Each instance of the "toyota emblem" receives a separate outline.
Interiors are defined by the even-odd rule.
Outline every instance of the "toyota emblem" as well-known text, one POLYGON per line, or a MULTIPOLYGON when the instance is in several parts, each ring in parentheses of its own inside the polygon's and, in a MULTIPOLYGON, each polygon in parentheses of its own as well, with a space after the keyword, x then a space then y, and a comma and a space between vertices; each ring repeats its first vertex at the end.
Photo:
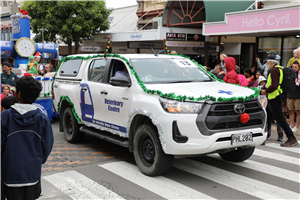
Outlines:
POLYGON ((242 104, 236 104, 234 107, 234 112, 238 114, 241 114, 245 112, 245 106, 242 104))

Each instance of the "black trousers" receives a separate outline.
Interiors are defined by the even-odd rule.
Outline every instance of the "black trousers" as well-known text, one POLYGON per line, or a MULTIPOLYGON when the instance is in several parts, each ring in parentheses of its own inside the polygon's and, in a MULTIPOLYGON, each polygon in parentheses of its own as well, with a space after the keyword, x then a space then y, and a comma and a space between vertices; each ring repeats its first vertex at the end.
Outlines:
POLYGON ((1 180, 1 200, 5 200, 5 196, 7 200, 35 200, 39 198, 41 193, 41 181, 37 181, 39 182, 32 186, 14 187, 10 187, 6 186, 1 180))
MULTIPOLYGON (((267 119, 268 127, 271 128, 272 119, 274 118, 276 121, 284 131, 286 135, 288 138, 293 137, 294 137, 294 135, 288 124, 283 116, 283 110, 282 112, 283 106, 280 94, 279 96, 276 97, 276 98, 269 100, 268 101, 269 112, 271 112, 271 116, 268 112, 267 114, 267 119)), ((266 110, 268 111, 268 109, 266 110)))
MULTIPOLYGON (((270 137, 272 129, 272 123, 274 119, 274 118, 271 111, 269 103, 266 108, 267 116, 267 127, 268 137, 270 137), (271 120, 271 124, 270 122, 271 120)), ((276 121, 277 131, 278 137, 282 137, 283 135, 283 130, 277 122, 276 121)))

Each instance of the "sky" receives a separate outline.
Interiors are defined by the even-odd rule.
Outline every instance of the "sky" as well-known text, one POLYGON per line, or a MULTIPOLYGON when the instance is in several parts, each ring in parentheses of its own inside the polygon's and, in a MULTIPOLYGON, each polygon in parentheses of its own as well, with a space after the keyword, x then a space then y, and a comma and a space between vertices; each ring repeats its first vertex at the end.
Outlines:
POLYGON ((137 4, 136 0, 105 0, 106 2, 107 7, 110 8, 117 8, 124 7, 128 6, 137 5, 137 4))

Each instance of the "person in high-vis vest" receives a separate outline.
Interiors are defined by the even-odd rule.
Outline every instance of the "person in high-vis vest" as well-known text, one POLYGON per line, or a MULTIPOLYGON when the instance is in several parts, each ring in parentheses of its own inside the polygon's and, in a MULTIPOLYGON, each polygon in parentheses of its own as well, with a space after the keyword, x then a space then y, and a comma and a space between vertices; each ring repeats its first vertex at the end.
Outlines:
MULTIPOLYGON (((283 79, 283 70, 282 72, 283 67, 279 65, 278 64, 278 60, 276 59, 276 55, 272 54, 267 57, 267 67, 270 71, 268 75, 267 82, 267 86, 265 90, 262 89, 260 90, 262 95, 267 95, 268 101, 268 103, 270 107, 271 113, 278 124, 281 126, 285 133, 288 139, 286 142, 281 144, 282 147, 291 147, 297 145, 298 143, 293 133, 286 120, 283 116, 283 106, 281 98, 282 90, 280 84, 282 83, 283 79)), ((266 123, 271 123, 272 117, 268 117, 268 122, 266 123)))

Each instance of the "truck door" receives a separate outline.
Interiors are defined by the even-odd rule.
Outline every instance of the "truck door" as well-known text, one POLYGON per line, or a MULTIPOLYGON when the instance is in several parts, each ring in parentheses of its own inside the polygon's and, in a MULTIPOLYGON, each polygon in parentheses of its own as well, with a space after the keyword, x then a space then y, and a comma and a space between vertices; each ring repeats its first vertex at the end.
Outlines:
MULTIPOLYGON (((127 129, 127 123, 128 117, 130 110, 130 103, 132 100, 132 91, 131 87, 127 87, 113 86, 108 83, 109 79, 108 79, 106 84, 104 84, 100 92, 101 94, 101 101, 104 106, 103 110, 100 115, 101 115, 101 121, 105 122, 105 127, 115 131, 119 131, 125 134, 127 129)), ((115 75, 118 71, 124 71, 121 74, 125 72, 124 67, 127 68, 128 73, 130 68, 121 60, 111 58, 110 67, 109 78, 115 75)), ((132 78, 129 72, 129 80, 132 78)))
POLYGON ((84 121, 92 123, 99 126, 103 123, 100 122, 100 114, 103 110, 103 106, 100 100, 102 98, 101 95, 100 91, 101 91, 103 85, 102 80, 105 69, 106 64, 106 60, 102 59, 96 59, 92 61, 91 62, 85 74, 88 76, 84 78, 84 82, 80 84, 81 89, 80 94, 80 101, 81 99, 80 106, 81 108, 82 118, 84 121))

